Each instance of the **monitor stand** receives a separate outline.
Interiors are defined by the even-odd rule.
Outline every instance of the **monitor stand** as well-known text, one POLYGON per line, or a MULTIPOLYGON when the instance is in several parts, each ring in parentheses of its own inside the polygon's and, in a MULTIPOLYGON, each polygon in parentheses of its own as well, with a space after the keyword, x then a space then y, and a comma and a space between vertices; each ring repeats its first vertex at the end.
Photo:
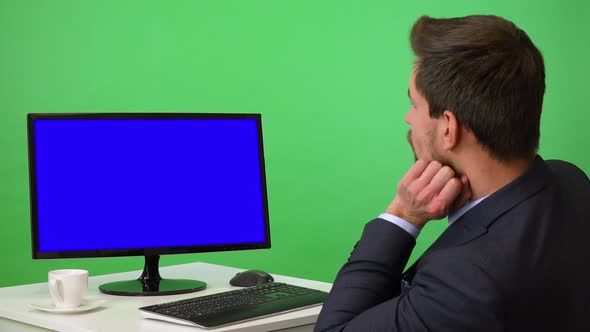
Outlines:
POLYGON ((159 273, 159 255, 145 256, 145 263, 143 272, 139 279, 107 283, 99 286, 99 290, 104 294, 131 296, 143 296, 170 295, 194 292, 205 289, 206 283, 198 280, 180 279, 162 279, 159 273))

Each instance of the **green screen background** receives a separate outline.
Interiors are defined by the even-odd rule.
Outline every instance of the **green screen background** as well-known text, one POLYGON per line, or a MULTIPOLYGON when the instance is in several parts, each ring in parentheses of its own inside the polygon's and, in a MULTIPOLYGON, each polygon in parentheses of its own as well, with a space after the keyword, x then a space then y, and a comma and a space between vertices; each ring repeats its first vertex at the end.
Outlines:
MULTIPOLYGON (((263 115, 272 244, 271 250, 175 255, 161 257, 161 266, 201 261, 331 282, 340 266, 345 262, 365 223, 382 212, 392 199, 398 180, 412 164, 412 155, 404 137, 409 127, 402 121, 408 108, 407 85, 413 59, 407 37, 412 24, 420 15, 448 17, 482 13, 504 16, 526 31, 544 54, 547 70, 547 91, 544 107, 540 153, 547 159, 565 159, 590 172, 588 149, 588 84, 586 79, 590 71, 590 43, 588 38, 590 6, 582 1, 453 1, 233 0, 135 1, 128 0, 68 1, 0 0, 0 247, 0 286, 46 281, 48 270, 60 268, 85 268, 93 275, 142 269, 143 257, 31 260, 26 131, 26 113, 35 112, 252 112, 263 115)), ((414 261, 444 229, 446 220, 431 222, 422 232, 410 261, 414 261)), ((235 215, 231 202, 227 202, 227 215, 235 215)))

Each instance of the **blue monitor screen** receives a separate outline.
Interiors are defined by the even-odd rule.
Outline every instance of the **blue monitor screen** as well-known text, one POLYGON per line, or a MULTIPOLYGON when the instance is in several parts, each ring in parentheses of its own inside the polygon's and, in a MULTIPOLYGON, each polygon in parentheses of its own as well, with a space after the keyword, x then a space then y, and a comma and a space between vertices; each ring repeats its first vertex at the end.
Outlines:
POLYGON ((34 119, 32 124, 33 132, 34 187, 36 206, 37 245, 39 252, 91 251, 175 247, 184 247, 263 243, 267 238, 266 203, 259 118, 209 118, 134 118, 124 119, 110 118, 34 119))

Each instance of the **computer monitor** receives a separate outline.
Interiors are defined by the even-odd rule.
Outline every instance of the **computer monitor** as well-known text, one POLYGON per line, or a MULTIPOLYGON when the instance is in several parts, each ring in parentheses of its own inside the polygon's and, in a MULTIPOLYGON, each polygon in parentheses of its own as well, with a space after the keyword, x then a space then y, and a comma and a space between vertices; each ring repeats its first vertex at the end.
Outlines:
POLYGON ((156 295, 185 293, 205 289, 206 283, 197 280, 161 278, 158 269, 159 255, 270 248, 270 237, 261 120, 261 114, 133 113, 85 113, 81 114, 27 114, 28 130, 31 215, 32 254, 35 259, 129 256, 145 256, 144 272, 139 279, 104 284, 99 287, 102 293, 120 295, 156 295))

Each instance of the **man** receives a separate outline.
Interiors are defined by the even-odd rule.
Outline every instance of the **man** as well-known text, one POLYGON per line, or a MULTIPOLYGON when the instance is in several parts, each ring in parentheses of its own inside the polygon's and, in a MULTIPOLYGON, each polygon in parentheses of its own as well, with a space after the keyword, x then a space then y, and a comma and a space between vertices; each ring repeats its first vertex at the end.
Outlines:
POLYGON ((340 270, 316 324, 317 331, 590 331, 590 252, 588 238, 590 234, 590 184, 585 174, 573 165, 559 161, 545 161, 537 154, 541 110, 545 86, 545 74, 542 56, 526 34, 512 23, 496 16, 470 16, 450 19, 420 18, 411 29, 411 45, 417 57, 409 84, 409 96, 413 105, 404 120, 412 127, 408 136, 417 160, 400 182, 395 197, 385 213, 367 224, 347 263, 340 270), (449 227, 411 268, 402 273, 421 229, 430 220, 441 219, 448 215, 449 227))

